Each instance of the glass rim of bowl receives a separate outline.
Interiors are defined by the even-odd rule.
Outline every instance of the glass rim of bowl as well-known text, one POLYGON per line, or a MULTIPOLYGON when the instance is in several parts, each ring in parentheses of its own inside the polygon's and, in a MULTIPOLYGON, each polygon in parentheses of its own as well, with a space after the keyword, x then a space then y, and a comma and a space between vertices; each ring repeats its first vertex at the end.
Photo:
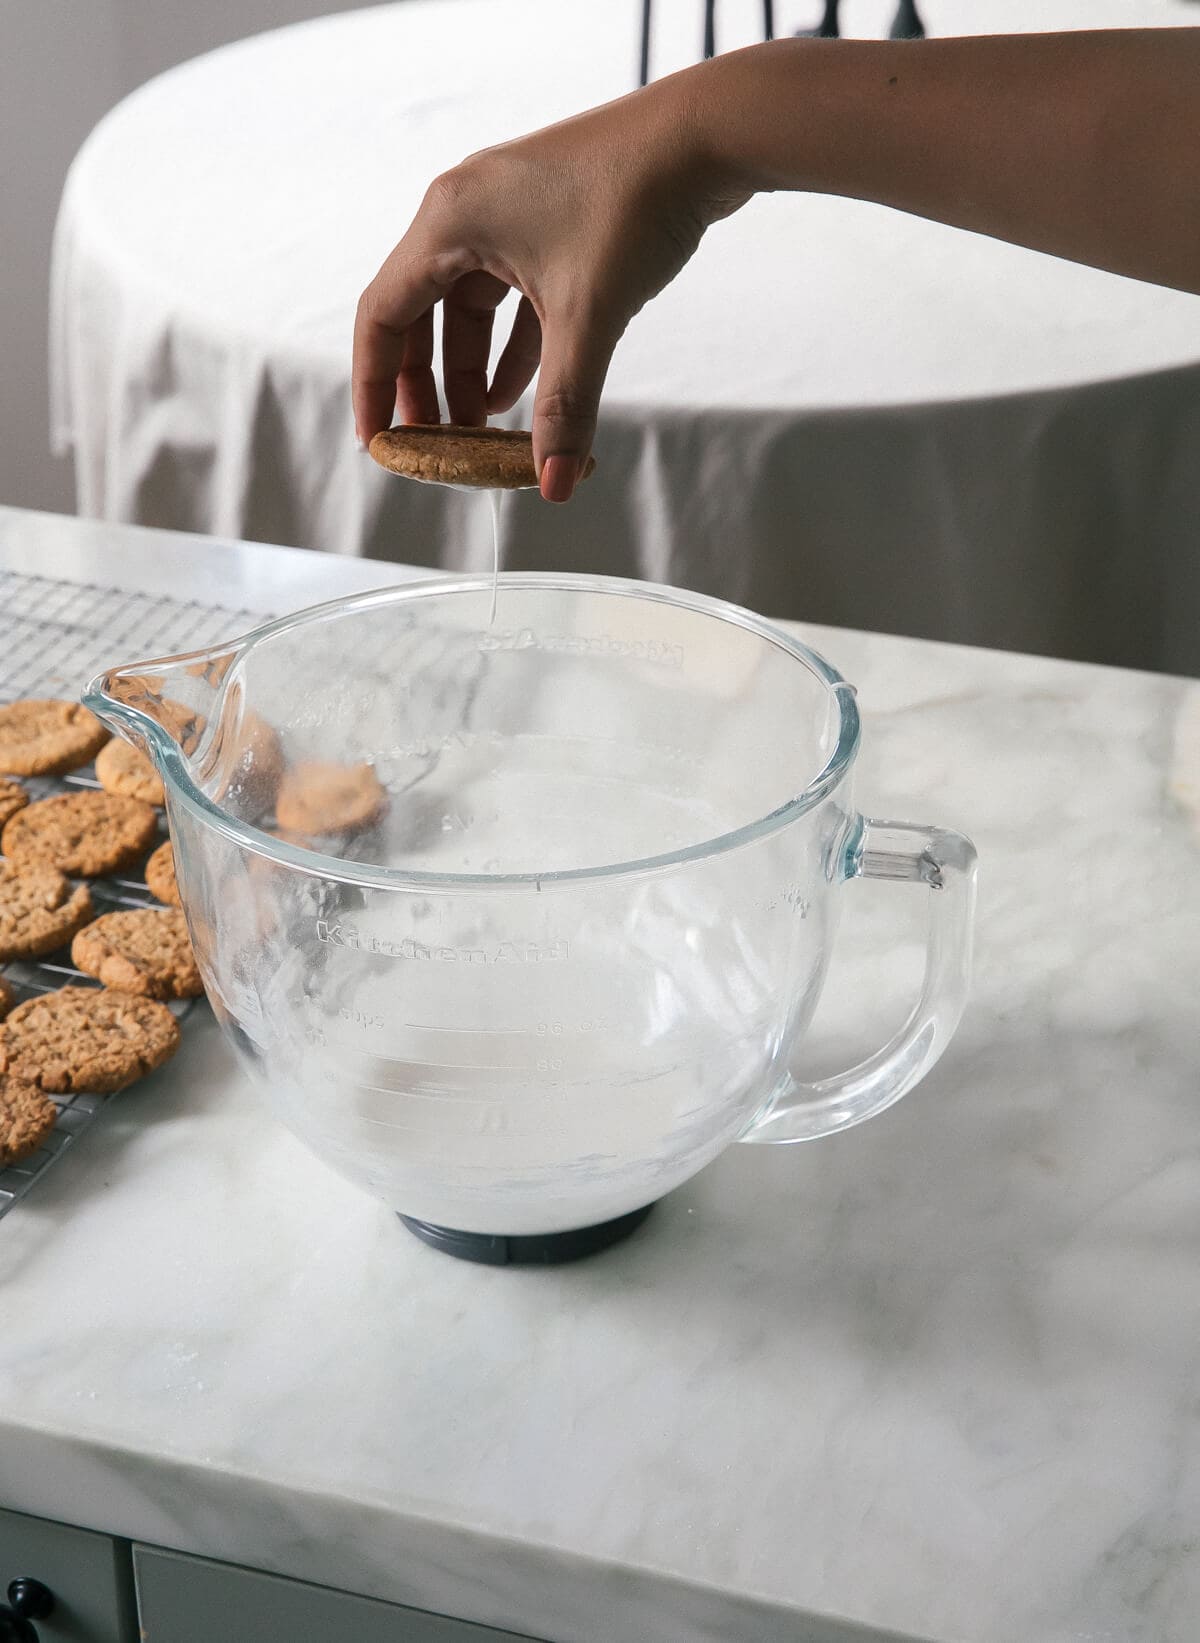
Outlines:
POLYGON ((247 650, 295 628, 380 605, 452 594, 492 594, 492 576, 462 575, 421 578, 323 602, 262 623, 238 637, 195 652, 120 664, 94 679, 81 699, 85 706, 102 717, 121 720, 141 731, 151 743, 159 773, 176 800, 201 820, 252 853, 310 876, 379 889, 429 891, 541 890, 547 887, 654 874, 741 848, 787 826, 822 802, 841 783, 857 752, 862 733, 855 688, 818 652, 767 619, 734 603, 684 589, 627 578, 564 572, 501 572, 500 588, 606 594, 679 607, 737 626, 782 649, 824 684, 838 711, 837 737, 824 767, 805 788, 758 818, 699 842, 649 856, 579 868, 503 873, 436 872, 351 861, 298 846, 234 817, 196 786, 181 748, 151 716, 115 700, 103 686, 112 676, 166 669, 247 650))

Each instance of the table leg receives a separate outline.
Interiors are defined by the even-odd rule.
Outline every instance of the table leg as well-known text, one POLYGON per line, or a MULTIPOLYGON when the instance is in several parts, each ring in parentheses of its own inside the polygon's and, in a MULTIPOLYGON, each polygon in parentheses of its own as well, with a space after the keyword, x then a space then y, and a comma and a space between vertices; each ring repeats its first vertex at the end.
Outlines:
POLYGON ((640 61, 640 71, 639 84, 643 87, 648 84, 652 0, 643 0, 643 16, 640 61))
MULTIPOLYGON (((643 87, 648 84, 651 28, 652 0, 643 0, 642 32, 639 71, 639 85, 643 87)), ((706 0, 705 21, 704 54, 705 59, 715 56, 715 0, 706 0)), ((773 0, 763 0, 764 12, 764 38, 770 42, 775 36, 773 0)), ((836 16, 838 0, 826 0, 826 22, 831 12, 833 16, 833 26, 831 32, 823 24, 819 32, 837 34, 837 20, 836 16)))
POLYGON ((925 37, 925 29, 916 7, 915 0, 899 0, 898 8, 890 30, 890 37, 894 39, 916 39, 925 37))
POLYGON ((839 0, 825 0, 824 13, 820 23, 811 28, 796 30, 797 36, 803 36, 825 38, 838 38, 840 34, 839 25, 839 0))

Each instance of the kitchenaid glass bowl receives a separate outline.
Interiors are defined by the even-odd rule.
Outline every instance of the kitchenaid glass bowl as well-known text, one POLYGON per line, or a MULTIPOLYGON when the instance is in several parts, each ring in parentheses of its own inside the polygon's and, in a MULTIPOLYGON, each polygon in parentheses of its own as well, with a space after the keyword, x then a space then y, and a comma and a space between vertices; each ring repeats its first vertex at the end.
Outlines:
POLYGON ((732 1141, 800 1141, 843 1129, 883 1109, 915 1085, 942 1052, 961 1014, 968 977, 975 853, 963 837, 943 830, 865 820, 853 806, 850 781, 860 730, 853 689, 819 655, 757 615, 699 595, 613 579, 551 574, 507 574, 492 623, 490 580, 416 582, 306 610, 202 653, 117 667, 94 682, 86 704, 151 755, 164 780, 180 890, 208 994, 223 1028, 281 1120, 320 1157, 430 1233, 534 1240, 628 1219, 700 1169, 732 1141), (930 891, 930 931, 924 987, 907 1025, 867 1063, 809 1086, 788 1071, 822 990, 844 881, 857 875, 917 881, 930 891))

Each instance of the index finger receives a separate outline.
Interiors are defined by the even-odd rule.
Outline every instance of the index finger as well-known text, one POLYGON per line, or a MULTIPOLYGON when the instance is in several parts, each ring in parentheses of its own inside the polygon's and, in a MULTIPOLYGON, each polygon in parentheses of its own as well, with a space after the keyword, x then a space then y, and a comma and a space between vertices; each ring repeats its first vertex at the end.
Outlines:
POLYGON ((410 329, 416 326, 449 289, 462 269, 449 270, 435 259, 413 257, 400 242, 359 298, 355 319, 352 370, 352 400, 356 430, 360 440, 367 444, 375 433, 390 426, 395 408, 397 379, 403 366, 410 329))
POLYGON ((495 311, 511 288, 501 280, 483 271, 477 271, 459 280, 445 299, 443 307, 443 376, 449 421, 464 425, 484 425, 487 421, 487 375, 495 311))

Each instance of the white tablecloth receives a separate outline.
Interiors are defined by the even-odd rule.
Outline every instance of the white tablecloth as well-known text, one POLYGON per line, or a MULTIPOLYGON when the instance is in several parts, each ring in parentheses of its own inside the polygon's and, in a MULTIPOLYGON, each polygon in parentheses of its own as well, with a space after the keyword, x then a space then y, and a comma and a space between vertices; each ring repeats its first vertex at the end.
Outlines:
MULTIPOLYGON (((509 567, 552 564, 644 576, 722 594, 776 615, 1200 672, 1200 298, 1148 287, 854 201, 775 195, 713 229, 682 277, 635 321, 615 358, 596 449, 600 468, 568 510, 519 495, 505 509, 503 555, 509 567)), ((635 77, 640 0, 407 0, 259 36, 185 65, 146 85, 101 122, 75 162, 62 203, 53 277, 52 364, 56 441, 75 450, 79 511, 89 515, 465 569, 490 563, 492 531, 485 502, 387 477, 354 449, 348 398, 351 319, 358 292, 406 226, 430 178, 472 150, 629 90, 635 77)), ((930 32, 1192 23, 1200 9, 1184 0, 922 0, 930 32)), ((697 56, 702 8, 697 0, 656 0, 655 72, 697 56)), ((718 9, 721 47, 753 39, 759 0, 726 0, 718 9)), ((847 32, 885 33, 892 0, 844 0, 847 32)), ((778 4, 781 27, 799 26, 818 5, 778 4)))

